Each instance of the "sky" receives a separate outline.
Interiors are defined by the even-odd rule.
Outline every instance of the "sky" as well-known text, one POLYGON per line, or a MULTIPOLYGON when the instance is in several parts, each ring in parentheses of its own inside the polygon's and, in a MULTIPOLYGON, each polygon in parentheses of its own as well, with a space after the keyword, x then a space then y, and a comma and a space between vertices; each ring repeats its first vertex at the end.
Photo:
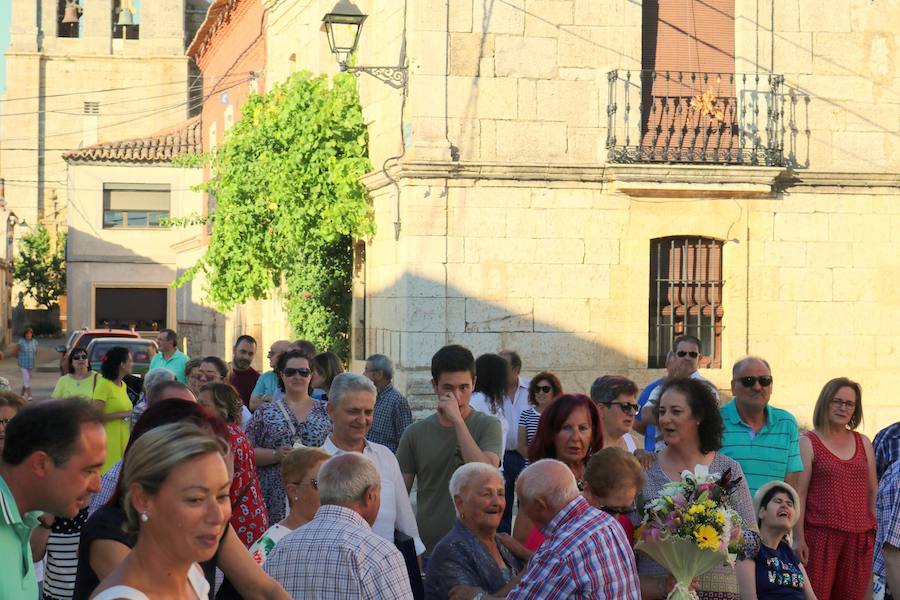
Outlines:
POLYGON ((0 52, 3 52, 0 55, 0 92, 6 89, 6 76, 5 53, 8 48, 10 40, 11 6, 12 0, 0 0, 0 52))

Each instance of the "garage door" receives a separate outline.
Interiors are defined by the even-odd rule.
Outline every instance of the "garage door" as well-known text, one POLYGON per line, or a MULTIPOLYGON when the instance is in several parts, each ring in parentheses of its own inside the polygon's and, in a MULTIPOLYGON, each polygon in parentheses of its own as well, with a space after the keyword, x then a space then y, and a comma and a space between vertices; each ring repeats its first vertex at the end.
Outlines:
POLYGON ((131 323, 135 323, 138 330, 145 331, 158 330, 167 327, 167 310, 168 288, 95 288, 95 327, 107 327, 128 329, 131 323))

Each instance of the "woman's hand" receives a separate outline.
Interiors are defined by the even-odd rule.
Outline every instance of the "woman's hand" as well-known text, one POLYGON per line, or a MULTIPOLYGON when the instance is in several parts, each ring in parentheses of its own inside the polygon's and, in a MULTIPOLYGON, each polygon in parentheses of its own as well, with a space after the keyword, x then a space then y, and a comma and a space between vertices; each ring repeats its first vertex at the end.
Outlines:
POLYGON ((517 558, 526 564, 534 553, 517 540, 508 534, 502 533, 498 533, 497 536, 498 540, 517 558))
POLYGON ((634 451, 634 455, 641 464, 641 466, 647 471, 652 465, 652 464, 656 459, 656 453, 651 453, 641 449, 637 449, 634 451))

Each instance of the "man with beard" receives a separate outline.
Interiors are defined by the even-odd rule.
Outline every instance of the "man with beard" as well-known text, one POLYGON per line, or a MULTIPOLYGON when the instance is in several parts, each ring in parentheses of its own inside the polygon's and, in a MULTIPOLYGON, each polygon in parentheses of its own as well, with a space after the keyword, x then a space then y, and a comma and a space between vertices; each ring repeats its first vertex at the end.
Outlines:
POLYGON ((241 335, 237 339, 233 348, 233 359, 231 365, 231 374, 228 381, 237 390, 243 401, 245 406, 249 406, 251 396, 260 374, 251 365, 257 346, 256 340, 250 335, 241 335))
POLYGON ((102 412, 78 398, 42 402, 28 406, 12 419, 6 429, 6 439, 0 464, 0 574, 0 598, 12 600, 38 598, 38 590, 29 542, 33 530, 39 526, 49 530, 52 525, 38 519, 41 513, 73 519, 100 488, 100 472, 106 457, 106 437, 102 412))

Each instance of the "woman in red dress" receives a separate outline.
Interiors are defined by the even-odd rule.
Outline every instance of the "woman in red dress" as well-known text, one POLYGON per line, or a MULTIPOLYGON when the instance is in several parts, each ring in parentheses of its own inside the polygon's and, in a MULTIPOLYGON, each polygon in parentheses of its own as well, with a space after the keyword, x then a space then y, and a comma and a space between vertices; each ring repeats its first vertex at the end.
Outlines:
POLYGON ((253 448, 241 427, 242 411, 242 401, 236 390, 230 384, 216 382, 204 385, 200 390, 198 401, 203 406, 219 413, 226 421, 230 436, 230 446, 234 461, 234 473, 230 490, 232 509, 231 524, 240 539, 248 548, 265 533, 269 525, 268 513, 263 498, 255 465, 255 458, 253 448))
POLYGON ((800 439, 800 449, 804 467, 798 486, 801 512, 795 531, 795 546, 799 557, 806 567, 817 600, 862 600, 871 586, 876 521, 875 516, 877 481, 873 447, 865 436, 855 431, 863 418, 860 384, 843 377, 830 380, 821 391, 813 415, 814 431, 806 432, 800 439))

